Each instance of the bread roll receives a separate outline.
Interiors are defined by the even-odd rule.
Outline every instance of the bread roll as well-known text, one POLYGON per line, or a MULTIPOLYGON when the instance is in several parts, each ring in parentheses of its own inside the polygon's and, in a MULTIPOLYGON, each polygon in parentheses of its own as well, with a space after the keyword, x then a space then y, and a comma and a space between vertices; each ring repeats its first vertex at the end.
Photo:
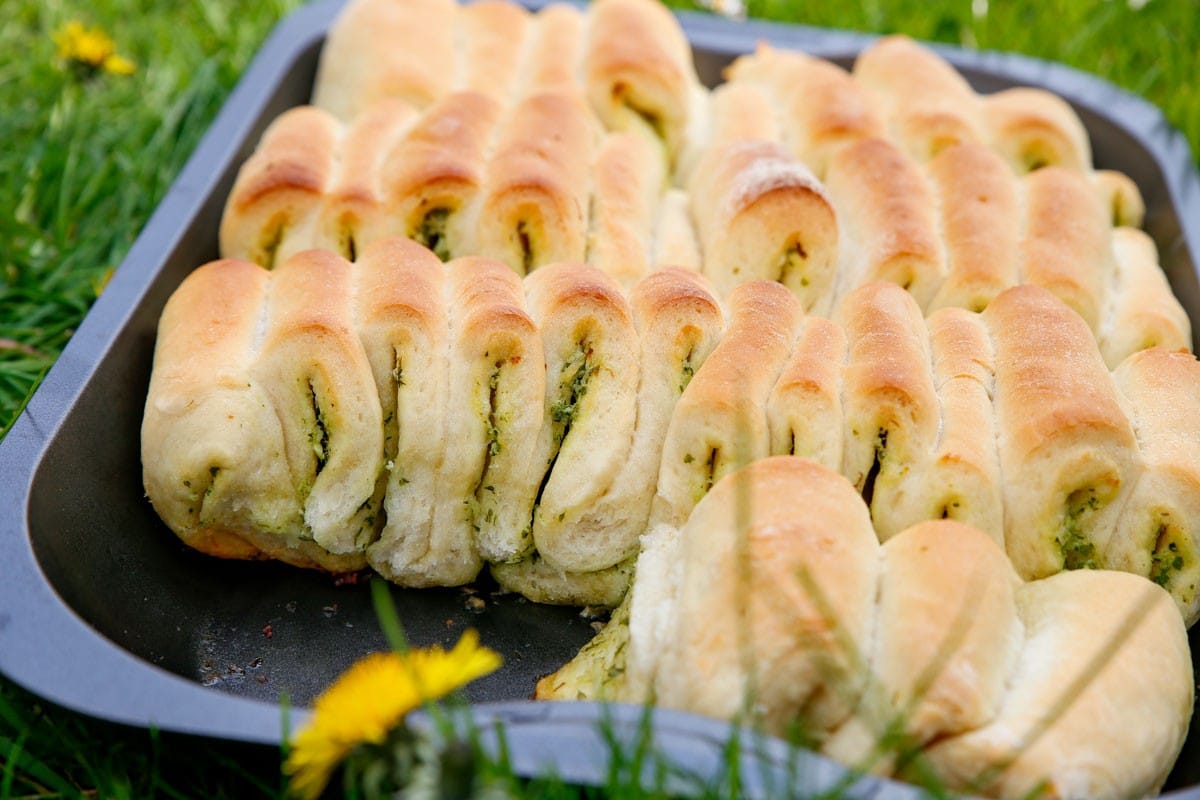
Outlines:
POLYGON ((981 145, 962 144, 945 147, 927 165, 938 200, 940 225, 946 252, 946 278, 932 298, 928 311, 952 306, 980 312, 1000 292, 1018 282, 1018 248, 1022 226, 1022 208, 1017 184, 1006 164, 995 154, 981 145))
POLYGON ((380 402, 370 364, 358 337, 355 322, 352 265, 330 252, 310 250, 296 255, 273 272, 259 353, 251 371, 252 378, 262 385, 281 424, 285 457, 293 489, 304 505, 304 534, 332 554, 359 556, 376 537, 383 520, 379 512, 382 490, 377 484, 384 462, 383 424, 380 402))
POLYGON ((379 99, 396 97, 422 109, 451 90, 456 74, 455 38, 458 18, 458 4, 452 0, 354 0, 340 14, 330 30, 318 65, 312 103, 345 122, 351 120, 379 99))
POLYGON ((508 0, 479 0, 460 6, 459 21, 461 39, 459 53, 459 90, 484 94, 504 103, 517 92, 523 53, 536 22, 534 17, 523 7, 508 0))
POLYGON ((874 280, 890 281, 910 291, 922 309, 929 305, 946 275, 945 253, 939 236, 935 199, 931 188, 915 162, 892 144, 882 139, 865 139, 838 150, 830 160, 826 176, 826 187, 837 211, 841 257, 837 270, 838 295, 844 296, 861 284, 874 280))
POLYGON ((269 269, 311 245, 317 212, 335 174, 335 159, 342 128, 334 118, 318 108, 302 106, 283 113, 267 128, 255 151, 240 168, 223 213, 219 236, 222 257, 252 261, 269 269))
POLYGON ((529 310, 541 333, 545 358, 545 386, 543 422, 532 467, 539 490, 536 507, 531 509, 534 542, 542 559, 551 567, 568 572, 587 572, 610 567, 629 555, 629 543, 592 535, 594 526, 603 530, 603 522, 590 517, 595 503, 607 492, 629 459, 636 419, 639 372, 637 337, 630 309, 615 283, 602 273, 580 265, 557 264, 531 275, 526 282, 529 310))
POLYGON ((729 298, 729 323, 719 343, 685 388, 668 425, 650 524, 682 525, 700 498, 725 475, 770 453, 767 405, 770 392, 784 366, 804 314, 796 298, 777 283, 758 281, 738 287, 729 298))
POLYGON ((515 106, 507 116, 487 168, 487 175, 476 219, 475 251, 505 262, 522 276, 545 264, 585 259, 588 201, 591 188, 588 172, 597 133, 587 108, 578 97, 560 91, 530 95, 515 106))
POLYGON ((473 220, 469 217, 483 186, 486 174, 489 143, 499 122, 502 106, 495 100, 480 93, 465 92, 452 94, 431 106, 416 123, 389 156, 381 178, 387 204, 378 229, 370 232, 372 240, 394 235, 406 236, 430 248, 443 260, 470 253, 474 246, 473 220))
POLYGON ((547 5, 537 14, 524 51, 518 84, 518 98, 546 92, 564 93, 573 96, 581 96, 584 90, 581 83, 578 65, 584 46, 584 16, 577 8, 566 4, 552 3, 547 5))
POLYGON ((1020 248, 1020 272, 1022 282, 1047 289, 1082 316, 1094 333, 1099 333, 1104 293, 1112 278, 1113 260, 1109 223, 1103 206, 1085 177, 1060 167, 1045 167, 1029 174, 1023 179, 1026 221, 1020 248))
POLYGON ((853 73, 856 80, 874 92, 880 103, 892 135, 909 156, 921 162, 928 161, 949 145, 964 143, 985 143, 987 138, 980 100, 963 77, 932 50, 904 36, 893 35, 881 38, 861 52, 855 62, 853 73))
POLYGON ((141 434, 143 476, 146 492, 160 518, 189 546, 215 556, 227 558, 275 558, 294 565, 342 571, 361 567, 359 554, 333 555, 304 535, 303 509, 285 460, 283 431, 263 385, 253 374, 263 313, 270 290, 270 273, 247 262, 226 260, 209 263, 192 272, 169 299, 161 317, 141 434))
POLYGON ((841 68, 829 62, 802 54, 759 44, 754 54, 740 57, 727 69, 727 76, 732 84, 747 82, 766 88, 781 120, 783 142, 790 152, 799 158, 820 178, 824 178, 829 160, 835 150, 854 141, 885 136, 885 129, 879 111, 865 89, 841 68))
POLYGON ((592 172, 593 190, 591 198, 587 256, 587 263, 614 277, 626 291, 652 270, 651 253, 654 222, 667 177, 661 149, 644 137, 631 133, 613 133, 605 136, 592 172))
POLYGON ((886 542, 882 549, 874 643, 867 668, 871 676, 859 707, 825 744, 822 751, 842 762, 888 775, 926 745, 954 735, 968 733, 993 721, 1001 709, 1025 636, 1017 611, 1016 594, 1022 584, 1000 546, 977 530, 953 521, 932 521, 919 524, 886 542))
POLYGON ((1182 746, 1193 704, 1192 674, 1185 631, 1167 594, 1146 580, 1126 573, 1084 571, 1063 573, 1017 588, 1017 607, 1026 635, 999 714, 987 726, 937 742, 925 753, 929 764, 951 790, 968 790, 994 797, 1017 798, 1036 793, 1070 800, 1141 797, 1157 794, 1182 746))
POLYGON ((1018 573, 1027 581, 1068 569, 1104 566, 1100 560, 1139 472, 1135 437, 1119 401, 1114 383, 1083 320, 1046 290, 1024 285, 1001 293, 982 314, 995 348, 995 379, 994 401, 1001 467, 1004 479, 1006 549, 1018 573), (1038 320, 1037 328, 1031 331, 1027 321, 1038 320))
POLYGON ((912 296, 890 282, 871 282, 845 297, 835 319, 842 327, 849 345, 843 387, 845 438, 842 472, 868 501, 879 536, 884 539, 904 528, 905 516, 896 514, 899 501, 922 479, 938 436, 940 415, 932 371, 929 338, 921 312, 912 296))
POLYGON ((832 206, 823 189, 808 169, 773 142, 738 140, 709 150, 695 169, 690 182, 692 213, 702 246, 704 272, 722 295, 748 280, 778 280, 798 296, 805 310, 827 309, 837 265, 839 230, 832 206))
POLYGON ((345 132, 338 143, 336 177, 331 182, 321 204, 313 232, 311 246, 335 252, 350 261, 355 261, 360 250, 376 240, 404 232, 393 220, 381 218, 390 215, 383 180, 384 168, 393 150, 416 120, 418 113, 413 107, 399 100, 382 100, 360 115, 345 132))
POLYGON ((1077 115, 1067 102, 1052 93, 1034 87, 1016 87, 982 98, 992 143, 1018 174, 1035 171, 1045 166, 1059 166, 1078 173, 1090 172, 1092 159, 1087 133, 1077 115))
POLYGON ((1131 355, 1113 373, 1132 422, 1144 468, 1122 512, 1104 554, 1108 567, 1144 575, 1165 588, 1174 598, 1188 627, 1200 617, 1200 526, 1200 393, 1195 392, 1200 376, 1200 365, 1190 353, 1154 348, 1131 355))
POLYGON ((588 29, 582 65, 588 101, 605 126, 611 130, 648 130, 662 142, 669 162, 676 160, 683 147, 689 120, 692 92, 698 83, 692 63, 691 48, 674 16, 659 3, 652 0, 602 0, 588 7, 588 29))
POLYGON ((821 317, 808 317, 804 320, 783 370, 771 391, 767 407, 771 455, 794 455, 811 459, 834 471, 841 471, 844 445, 844 421, 842 405, 843 374, 846 357, 846 337, 841 328, 829 320, 821 317))
POLYGON ((429 550, 435 504, 441 502, 437 477, 447 424, 449 327, 445 268, 431 252, 410 241, 391 238, 367 248, 355 265, 358 290, 356 295, 359 335, 370 362, 383 415, 386 484, 384 506, 387 518, 378 540, 367 551, 373 569, 391 580, 413 581, 412 571, 429 550))
POLYGON ((1111 224, 1115 227, 1125 226, 1139 228, 1143 225, 1145 213, 1145 204, 1137 185, 1127 176, 1114 170, 1098 170, 1092 176, 1093 184, 1101 199, 1104 206, 1111 211, 1111 224))
POLYGON ((781 142, 782 133, 770 95, 759 85, 748 81, 722 84, 712 90, 710 97, 709 112, 711 119, 707 144, 710 148, 741 140, 760 140, 770 142, 781 142))
POLYGON ((803 712, 810 733, 818 737, 844 720, 861 688, 861 660, 868 649, 873 626, 879 550, 865 509, 846 480, 809 462, 787 456, 759 460, 719 481, 697 507, 678 537, 679 583, 673 594, 673 623, 663 641, 631 642, 632 648, 649 647, 659 656, 653 687, 659 704, 728 719, 747 712, 776 731, 803 712))
POLYGON ((655 268, 678 267, 699 272, 702 268, 699 240, 690 215, 690 196, 680 189, 668 189, 662 196, 654 228, 652 261, 655 268))
POLYGON ((1191 325, 1187 313, 1172 292, 1159 264, 1153 240, 1136 228, 1120 227, 1112 231, 1111 238, 1115 267, 1112 283, 1108 290, 1109 302, 1099 336, 1101 351, 1107 364, 1114 369, 1130 354, 1153 347, 1190 351, 1192 336, 1191 325))

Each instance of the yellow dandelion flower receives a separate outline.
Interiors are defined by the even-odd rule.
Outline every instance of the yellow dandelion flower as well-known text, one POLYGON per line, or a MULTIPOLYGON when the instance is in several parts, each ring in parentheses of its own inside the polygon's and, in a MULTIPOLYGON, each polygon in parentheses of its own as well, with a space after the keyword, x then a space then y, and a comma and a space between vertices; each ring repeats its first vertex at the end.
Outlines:
POLYGON ((77 20, 73 20, 51 35, 56 45, 58 56, 71 64, 93 70, 101 69, 114 74, 127 75, 136 70, 133 62, 117 53, 115 43, 109 35, 99 27, 88 28, 77 20))
POLYGON ((285 770, 291 777, 292 793, 304 798, 318 798, 336 768, 357 745, 364 744, 381 744, 407 714, 427 701, 436 700, 497 669, 502 661, 498 653, 480 646, 477 631, 468 630, 449 653, 439 646, 402 653, 390 652, 373 654, 357 662, 317 699, 311 723, 294 737, 285 770))

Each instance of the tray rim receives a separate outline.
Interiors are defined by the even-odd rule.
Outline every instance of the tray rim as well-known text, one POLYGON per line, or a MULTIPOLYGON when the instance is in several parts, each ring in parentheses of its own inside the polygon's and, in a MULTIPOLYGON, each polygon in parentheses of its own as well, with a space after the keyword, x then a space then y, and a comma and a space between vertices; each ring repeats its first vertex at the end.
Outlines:
MULTIPOLYGON (((272 30, 92 308, 0 444, 0 673, 35 695, 76 712, 120 724, 263 745, 277 745, 285 734, 283 707, 206 687, 135 657, 97 632, 58 596, 36 559, 30 537, 28 503, 35 476, 47 447, 72 410, 99 364, 108 356, 129 314, 138 307, 161 268, 160 258, 182 235, 180 220, 190 221, 220 176, 211 165, 222 158, 230 139, 245 140, 253 123, 243 109, 262 107, 301 52, 322 40, 345 0, 321 0, 293 11, 272 30), (118 686, 103 676, 127 675, 126 684, 118 686)), ((1151 103, 1098 77, 1064 65, 1014 53, 966 50, 948 45, 929 45, 956 68, 978 71, 1048 89, 1114 124, 1140 143, 1159 168, 1180 221, 1181 239, 1200 270, 1200 178, 1187 141, 1151 103)), ((754 20, 739 23, 695 12, 677 12, 687 36, 695 48, 724 53, 746 53, 758 39, 826 58, 850 57, 878 37, 870 34, 754 20)), ((535 720, 593 726, 601 716, 597 704, 560 704, 575 710, 547 710, 559 704, 510 702, 474 705, 472 713, 484 722, 500 719, 516 725, 535 720)), ((654 710, 655 720, 706 734, 734 730, 727 724, 679 712, 654 710)), ((307 709, 291 709, 289 723, 294 729, 308 719, 307 709)), ((1200 787, 1173 792, 1169 797, 1200 798, 1200 787)), ((525 5, 537 9, 553 0, 526 0, 525 5)), ((885 780, 889 793, 909 787, 885 780)), ((614 704, 618 714, 634 713, 614 704)))

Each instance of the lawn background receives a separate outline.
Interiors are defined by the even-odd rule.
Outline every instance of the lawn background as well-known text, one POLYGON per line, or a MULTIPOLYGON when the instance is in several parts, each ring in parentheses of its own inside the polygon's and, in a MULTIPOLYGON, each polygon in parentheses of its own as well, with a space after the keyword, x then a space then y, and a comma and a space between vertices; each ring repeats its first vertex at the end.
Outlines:
MULTIPOLYGON (((6 0, 0 26, 0 274, 0 433, 4 434, 126 252, 271 26, 300 1, 187 0, 176 3, 62 0, 6 0), (57 56, 52 34, 72 19, 103 28, 137 68, 130 77, 73 69, 57 56)), ((1195 0, 1042 0, 863 0, 857 4, 782 0, 748 0, 751 15, 873 32, 905 32, 917 38, 977 48, 1010 50, 1057 61, 1097 74, 1154 102, 1189 139, 1194 156, 1200 149, 1200 3, 1195 0)), ((0 797, 239 797, 280 795, 279 755, 260 747, 248 753, 235 746, 123 729, 50 707, 0 677, 0 797)))

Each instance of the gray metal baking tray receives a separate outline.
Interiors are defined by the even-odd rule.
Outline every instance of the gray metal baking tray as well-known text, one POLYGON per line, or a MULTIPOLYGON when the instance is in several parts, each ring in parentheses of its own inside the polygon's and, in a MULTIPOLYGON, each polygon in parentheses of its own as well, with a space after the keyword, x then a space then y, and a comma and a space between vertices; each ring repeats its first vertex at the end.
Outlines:
MULTIPOLYGON (((281 694, 291 697, 293 724, 304 718, 303 706, 357 657, 385 646, 365 585, 339 585, 326 576, 270 564, 220 562, 187 550, 157 519, 142 490, 138 440, 157 321, 167 297, 192 268, 217 256, 218 218, 237 169, 277 113, 307 100, 324 36, 342 2, 327 0, 303 8, 276 27, 101 296, 0 446, 0 672, 45 699, 82 713, 125 724, 252 743, 277 744, 282 733, 281 694)), ((525 703, 537 678, 565 662, 593 633, 578 610, 543 607, 478 590, 392 591, 413 643, 452 643, 469 625, 506 658, 503 669, 469 688, 479 720, 505 719, 516 768, 528 772, 549 766, 568 779, 596 783, 606 775, 596 723, 608 712, 594 705, 525 703)), ((1147 202, 1146 228, 1157 243, 1169 281, 1200 329, 1200 185, 1187 144, 1153 106, 1101 80, 1064 67, 1018 56, 936 48, 982 92, 1017 84, 1041 85, 1069 99, 1089 129, 1097 165, 1121 170, 1138 181, 1147 202)), ((728 60, 764 39, 848 64, 871 37, 811 28, 749 23, 685 14, 680 17, 694 46, 701 77, 713 83, 728 60)), ((665 757, 702 775, 716 767, 729 727, 675 712, 656 712, 654 732, 665 757)), ((1192 735, 1167 786, 1180 789, 1200 784, 1200 734, 1192 735)), ((780 775, 788 755, 776 742, 752 753, 762 773, 780 775)), ((835 779, 841 768, 806 756, 807 774, 819 784, 835 779)), ((897 784, 868 781, 861 791, 896 797, 916 796, 897 784)), ((633 736, 638 709, 613 708, 616 727, 633 736)), ((1175 796, 1200 798, 1199 788, 1175 796)))

